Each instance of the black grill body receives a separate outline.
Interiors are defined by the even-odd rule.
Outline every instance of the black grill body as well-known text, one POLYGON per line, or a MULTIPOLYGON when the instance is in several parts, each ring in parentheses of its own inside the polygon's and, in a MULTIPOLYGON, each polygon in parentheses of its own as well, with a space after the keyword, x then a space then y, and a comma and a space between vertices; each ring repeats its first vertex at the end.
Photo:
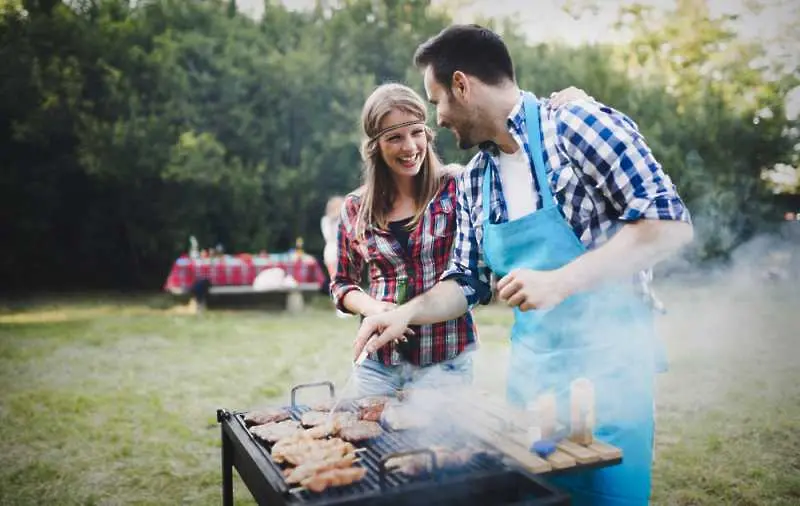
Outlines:
MULTIPOLYGON (((365 478, 357 483, 342 487, 331 487, 320 493, 292 490, 283 479, 280 466, 274 462, 267 448, 249 433, 243 419, 243 414, 220 409, 216 415, 221 426, 222 448, 223 502, 225 506, 233 506, 233 469, 235 468, 259 505, 391 506, 408 505, 460 506, 520 505, 543 506, 569 505, 569 496, 524 470, 516 468, 498 453, 479 454, 465 465, 450 469, 444 468, 415 477, 407 477, 401 474, 384 472, 382 464, 388 456, 405 453, 426 452, 425 448, 446 440, 450 447, 459 436, 456 428, 449 427, 431 431, 387 431, 379 437, 355 445, 364 449, 359 455, 359 465, 368 469, 365 478)), ((295 405, 292 401, 291 413, 293 419, 298 420, 307 407, 295 405)), ((474 443, 465 432, 464 444, 474 443)))

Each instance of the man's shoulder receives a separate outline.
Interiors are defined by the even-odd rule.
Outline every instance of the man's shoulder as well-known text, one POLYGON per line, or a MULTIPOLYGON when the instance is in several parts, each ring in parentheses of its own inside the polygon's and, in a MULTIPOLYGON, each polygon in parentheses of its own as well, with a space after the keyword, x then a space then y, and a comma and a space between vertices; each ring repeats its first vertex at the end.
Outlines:
POLYGON ((573 131, 589 128, 597 129, 603 126, 610 127, 623 125, 634 130, 638 130, 636 123, 625 114, 618 110, 601 102, 591 99, 573 101, 556 108, 547 108, 547 114, 555 123, 558 132, 573 131))

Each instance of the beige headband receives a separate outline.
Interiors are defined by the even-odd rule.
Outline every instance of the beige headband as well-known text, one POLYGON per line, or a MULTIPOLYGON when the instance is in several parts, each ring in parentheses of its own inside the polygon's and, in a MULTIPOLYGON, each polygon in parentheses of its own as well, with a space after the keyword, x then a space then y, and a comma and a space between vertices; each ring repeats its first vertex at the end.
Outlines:
POLYGON ((423 124, 426 123, 422 120, 413 120, 389 126, 380 131, 369 140, 371 141, 375 141, 384 134, 391 131, 407 126, 417 124, 423 124))

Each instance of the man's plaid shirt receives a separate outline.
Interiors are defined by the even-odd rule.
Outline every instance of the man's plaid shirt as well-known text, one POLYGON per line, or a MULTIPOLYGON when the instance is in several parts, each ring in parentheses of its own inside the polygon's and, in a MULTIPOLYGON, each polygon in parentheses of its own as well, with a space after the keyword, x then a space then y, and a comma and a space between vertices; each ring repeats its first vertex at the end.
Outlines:
MULTIPOLYGON (((644 218, 649 219, 690 221, 690 217, 672 182, 655 159, 635 123, 625 115, 600 103, 586 100, 573 102, 555 109, 550 108, 546 101, 539 101, 541 124, 541 142, 550 186, 562 213, 586 249, 593 249, 606 242, 625 223, 644 218)), ((461 285, 470 307, 490 299, 490 271, 484 262, 482 244, 485 205, 482 201, 482 185, 485 172, 490 164, 496 169, 492 171, 489 210, 491 224, 509 221, 499 175, 496 151, 488 147, 475 156, 458 180, 457 221, 457 235, 450 264, 442 279, 454 279, 461 285)), ((521 94, 519 101, 508 117, 508 128, 515 140, 531 155, 521 94)), ((642 272, 634 281, 646 297, 650 298, 649 283, 650 272, 642 272)), ((542 204, 535 177, 532 177, 537 209, 541 209, 542 204)))
MULTIPOLYGON (((417 227, 410 232, 408 253, 390 232, 368 226, 363 240, 356 239, 356 225, 360 201, 358 192, 348 195, 343 206, 338 236, 338 260, 337 271, 331 283, 331 292, 338 308, 347 311, 342 305, 345 294, 360 289, 363 268, 367 263, 369 279, 368 294, 377 300, 395 303, 404 302, 432 288, 446 268, 450 258, 455 229, 456 180, 450 177, 444 181, 442 190, 428 205, 417 227)), ((460 318, 436 324, 412 327, 416 335, 409 338, 405 357, 399 352, 403 348, 392 342, 369 357, 387 365, 396 365, 406 360, 416 365, 425 366, 454 358, 475 342, 475 330, 471 314, 468 312, 460 318)))

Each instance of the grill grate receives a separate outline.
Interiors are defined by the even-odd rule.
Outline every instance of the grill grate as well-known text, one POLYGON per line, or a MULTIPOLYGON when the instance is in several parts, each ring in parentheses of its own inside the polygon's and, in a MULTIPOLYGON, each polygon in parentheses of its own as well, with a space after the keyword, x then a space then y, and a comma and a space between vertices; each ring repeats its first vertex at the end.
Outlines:
MULTIPOLYGON (((472 505, 507 505, 558 506, 568 504, 569 497, 529 473, 508 465, 506 457, 495 448, 489 447, 455 425, 439 424, 422 430, 384 431, 382 436, 353 444, 360 449, 358 465, 366 469, 367 473, 361 481, 342 487, 332 487, 318 493, 300 489, 294 492, 283 479, 282 468, 272 460, 268 446, 255 438, 246 427, 242 413, 234 413, 222 409, 216 414, 222 430, 223 505, 233 505, 232 467, 235 467, 258 503, 262 505, 359 506, 401 506, 422 504, 439 506, 472 505), (434 471, 411 476, 396 472, 382 471, 382 463, 388 455, 415 452, 423 453, 437 445, 456 450, 468 447, 477 451, 472 459, 462 465, 447 467, 437 467, 434 471)), ((297 421, 311 408, 296 403, 295 394, 300 387, 327 385, 333 398, 333 386, 330 381, 293 387, 291 394, 290 418, 297 421)))
MULTIPOLYGON (((483 471, 505 471, 501 456, 492 453, 490 449, 481 446, 464 435, 459 435, 452 427, 440 428, 435 429, 395 431, 384 431, 382 436, 353 444, 365 450, 359 453, 359 465, 367 469, 367 474, 361 481, 342 487, 331 487, 320 493, 305 491, 292 493, 293 502, 334 504, 341 500, 358 495, 364 495, 413 483, 440 482, 468 474, 472 474, 483 471), (422 449, 446 442, 448 447, 455 448, 468 445, 486 453, 478 453, 463 465, 440 468, 436 473, 422 473, 412 476, 399 473, 386 472, 384 486, 381 486, 381 460, 388 455, 422 449)), ((311 410, 305 406, 294 406, 290 411, 292 419, 300 421, 302 414, 311 410)), ((272 463, 268 445, 251 436, 254 442, 272 463)), ((244 424, 243 418, 239 417, 240 423, 244 424)))

